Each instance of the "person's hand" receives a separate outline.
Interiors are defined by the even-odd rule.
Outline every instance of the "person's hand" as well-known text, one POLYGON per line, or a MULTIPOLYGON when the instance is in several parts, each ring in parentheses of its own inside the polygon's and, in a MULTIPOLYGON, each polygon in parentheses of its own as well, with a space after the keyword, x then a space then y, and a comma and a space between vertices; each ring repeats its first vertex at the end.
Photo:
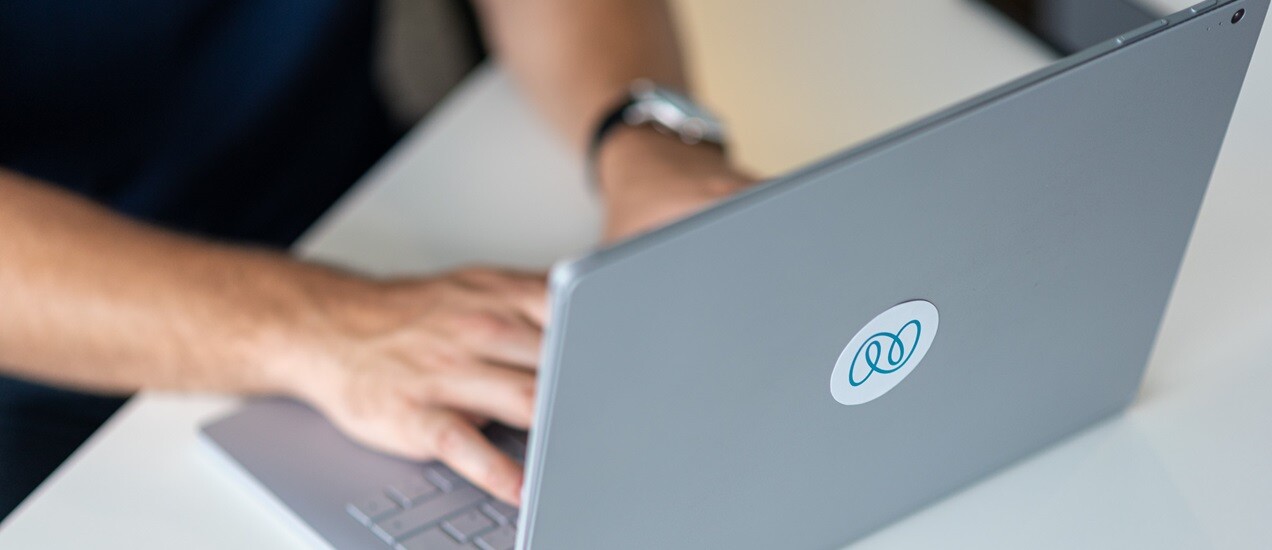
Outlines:
POLYGON ((754 179, 731 166, 724 152, 712 144, 686 145, 673 136, 663 135, 648 127, 620 128, 607 138, 599 153, 596 173, 605 200, 606 214, 603 239, 610 242, 644 232, 691 214, 755 183, 754 179))
POLYGON ((491 444, 478 429, 491 419, 523 430, 530 425, 534 401, 535 373, 546 312, 544 276, 473 268, 431 279, 376 283, 369 299, 343 300, 322 315, 329 323, 313 344, 321 353, 305 366, 296 388, 297 395, 314 405, 349 436, 369 447, 414 460, 440 459, 469 480, 502 500, 518 505, 523 474, 521 467, 491 444))

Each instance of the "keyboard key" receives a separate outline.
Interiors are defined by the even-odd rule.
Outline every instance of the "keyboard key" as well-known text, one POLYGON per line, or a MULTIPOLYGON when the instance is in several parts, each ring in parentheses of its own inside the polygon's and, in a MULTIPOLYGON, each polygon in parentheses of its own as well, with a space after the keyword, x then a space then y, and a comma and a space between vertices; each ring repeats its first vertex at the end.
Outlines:
POLYGON ((448 516, 471 506, 486 498, 484 494, 474 488, 468 487, 434 497, 397 515, 375 523, 373 529, 378 536, 391 544, 414 532, 429 526, 448 516))
POLYGON ((446 492, 454 491, 462 488, 471 487, 471 484, 448 468, 443 466, 428 468, 425 472, 425 476, 437 486, 446 492))
POLYGON ((501 525, 510 524, 516 521, 518 512, 517 508, 497 500, 493 500, 483 505, 483 510, 494 520, 501 525))
POLYGON ((502 515, 487 503, 482 505, 479 509, 483 511, 489 518, 493 520, 496 524, 501 525, 508 523, 507 518, 502 515))
POLYGON ((346 510, 349 514, 362 523, 369 526, 377 520, 401 510, 396 503, 383 493, 380 493, 347 505, 346 510))
POLYGON ((442 524, 442 528, 459 540, 466 541, 491 528, 496 526, 496 522, 475 508, 449 518, 442 524))
POLYGON ((473 548, 457 541, 440 529, 434 528, 411 537, 395 546, 395 550, 448 550, 469 549, 473 548))
POLYGON ((475 540, 476 545, 483 550, 513 550, 515 546, 515 530, 512 526, 505 525, 481 536, 475 540))
POLYGON ((392 485, 388 489, 388 494, 404 508, 409 508, 441 492, 438 486, 421 476, 399 484, 392 485))

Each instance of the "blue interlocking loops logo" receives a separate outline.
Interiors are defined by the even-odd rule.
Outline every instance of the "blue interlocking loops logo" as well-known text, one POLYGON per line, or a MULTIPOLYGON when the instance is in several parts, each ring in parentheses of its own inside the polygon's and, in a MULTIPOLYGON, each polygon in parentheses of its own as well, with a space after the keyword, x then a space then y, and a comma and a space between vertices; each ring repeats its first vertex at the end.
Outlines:
POLYGON ((926 357, 940 328, 940 314, 930 301, 917 299, 898 304, 877 315, 857 331, 841 350, 830 376, 831 396, 842 405, 860 405, 876 399, 890 391, 910 375, 926 357))
POLYGON ((862 385, 876 373, 883 375, 893 373, 905 366, 913 356, 917 348, 922 331, 922 323, 916 318, 904 324, 896 333, 886 332, 878 332, 869 337, 857 350, 848 368, 848 380, 850 385, 854 387, 862 385), (865 374, 858 379, 856 375, 860 363, 865 374), (888 349, 884 351, 885 344, 888 349))

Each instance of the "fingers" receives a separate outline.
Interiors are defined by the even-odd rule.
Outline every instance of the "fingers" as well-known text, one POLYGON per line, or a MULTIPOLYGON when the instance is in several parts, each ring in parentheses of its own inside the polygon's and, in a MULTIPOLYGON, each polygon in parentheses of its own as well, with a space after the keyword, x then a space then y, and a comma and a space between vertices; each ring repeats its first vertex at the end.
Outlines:
POLYGON ((450 316, 441 326, 443 336, 459 345, 467 353, 486 361, 532 370, 537 368, 542 338, 541 329, 522 317, 480 309, 450 316))
POLYGON ((549 309, 546 282, 542 280, 533 280, 526 283, 522 289, 510 296, 512 303, 522 315, 534 322, 541 329, 548 325, 549 309))
POLYGON ((543 274, 481 268, 470 268, 456 273, 457 279, 464 283, 492 293, 497 298, 511 307, 514 311, 528 319, 541 328, 546 325, 548 313, 546 276, 543 274))
POLYGON ((542 335, 542 328, 521 317, 506 317, 495 314, 493 319, 488 319, 490 326, 485 334, 474 334, 480 341, 473 342, 476 352, 484 359, 494 362, 530 369, 537 369, 541 349, 542 335))
POLYGON ((546 315, 546 288, 541 276, 515 275, 483 269, 472 269, 456 273, 453 280, 464 288, 450 298, 453 312, 443 318, 442 326, 447 335, 481 358, 493 362, 533 369, 537 367, 541 348, 542 324, 546 315))
POLYGON ((457 409, 463 412, 497 420, 509 426, 525 429, 529 428, 533 417, 535 390, 535 376, 529 372, 492 365, 479 364, 464 369, 459 373, 437 376, 415 381, 413 396, 421 404, 457 409))
POLYGON ((436 410, 427 412, 420 420, 417 435, 434 457, 444 462, 459 474, 497 498, 514 505, 520 505, 520 494, 524 475, 522 467, 488 441, 473 425, 465 421, 460 415, 448 411, 436 410))
MULTIPOLYGON (((344 400, 316 404, 342 431, 361 444, 373 449, 414 460, 442 460, 463 477, 494 496, 515 505, 519 504, 523 472, 522 467, 489 442, 477 427, 490 415, 464 410, 453 410, 436 401, 425 403, 406 397, 399 386, 396 392, 387 395, 373 392, 381 396, 370 403, 350 401, 351 394, 344 400)), ((478 391, 492 391, 490 387, 470 386, 460 383, 452 386, 456 391, 438 395, 452 395, 455 402, 479 404, 483 401, 468 394, 478 391)), ((510 389, 493 388, 495 392, 520 393, 524 401, 529 401, 524 390, 514 390, 513 386, 526 387, 524 380, 504 385, 510 389)), ((509 420, 527 418, 528 412, 508 412, 509 420)), ((533 377, 529 372, 491 367, 524 377, 533 377)))
POLYGON ((534 370, 539 360, 542 332, 547 316, 547 289, 544 275, 470 268, 434 279, 407 281, 387 286, 398 325, 371 335, 350 372, 361 373, 335 405, 327 407, 336 423, 357 439, 382 450, 416 459, 437 458, 449 464, 454 470, 498 498, 517 505, 523 476, 521 467, 487 441, 475 425, 488 419, 527 429, 532 421, 535 393, 534 370), (389 403, 379 408, 367 404, 389 403))

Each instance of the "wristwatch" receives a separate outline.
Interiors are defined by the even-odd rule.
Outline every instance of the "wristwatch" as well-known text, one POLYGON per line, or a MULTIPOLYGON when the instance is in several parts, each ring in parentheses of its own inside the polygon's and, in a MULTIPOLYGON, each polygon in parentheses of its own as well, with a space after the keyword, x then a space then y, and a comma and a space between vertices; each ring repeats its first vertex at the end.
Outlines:
POLYGON ((626 96, 602 118, 591 138, 587 157, 588 171, 593 184, 597 185, 596 170, 597 154, 606 137, 621 125, 636 127, 648 124, 661 133, 678 136, 685 144, 705 143, 725 147, 725 129, 719 118, 681 93, 657 85, 646 79, 639 79, 632 83, 626 96))

